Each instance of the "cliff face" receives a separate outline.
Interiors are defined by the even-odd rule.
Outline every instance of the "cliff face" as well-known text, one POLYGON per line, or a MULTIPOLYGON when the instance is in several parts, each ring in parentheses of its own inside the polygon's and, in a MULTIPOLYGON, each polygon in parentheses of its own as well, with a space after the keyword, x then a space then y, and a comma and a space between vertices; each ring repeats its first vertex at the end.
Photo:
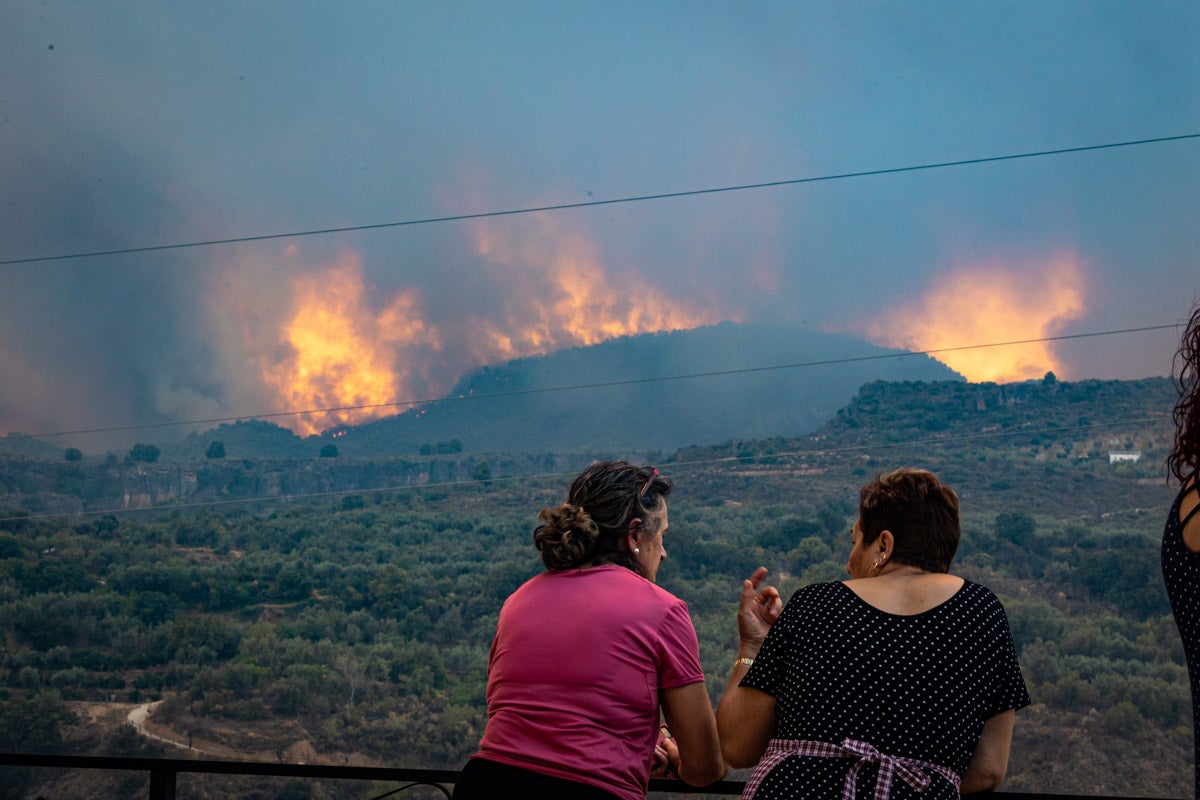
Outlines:
POLYGON ((147 508, 157 505, 179 501, 190 501, 196 497, 199 484, 196 470, 167 465, 157 468, 150 465, 136 465, 121 476, 122 490, 121 508, 147 508))

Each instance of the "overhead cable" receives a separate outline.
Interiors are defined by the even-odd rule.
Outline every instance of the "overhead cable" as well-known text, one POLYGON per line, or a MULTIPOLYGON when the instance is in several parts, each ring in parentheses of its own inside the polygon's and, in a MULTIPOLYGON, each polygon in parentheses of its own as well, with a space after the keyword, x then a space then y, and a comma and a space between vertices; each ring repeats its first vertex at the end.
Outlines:
POLYGON ((570 203, 473 213, 468 213, 368 224, 175 243, 8 259, 0 260, 1 266, 206 247, 212 246, 376 230, 400 227, 508 216, 658 200, 663 200, 739 191, 756 190, 813 183, 991 163, 1171 142, 1200 138, 1200 133, 1188 134, 1011 154, 833 174, 755 183, 570 203))

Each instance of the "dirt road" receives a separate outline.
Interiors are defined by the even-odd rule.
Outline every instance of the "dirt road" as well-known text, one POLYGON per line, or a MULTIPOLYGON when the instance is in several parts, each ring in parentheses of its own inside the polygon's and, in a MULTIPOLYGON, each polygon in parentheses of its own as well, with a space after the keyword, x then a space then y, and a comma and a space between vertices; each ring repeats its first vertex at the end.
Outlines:
POLYGON ((131 725, 142 735, 148 738, 201 755, 207 753, 189 744, 152 732, 146 725, 147 719, 153 710, 161 701, 157 701, 137 706, 129 712, 126 718, 127 724, 131 725))

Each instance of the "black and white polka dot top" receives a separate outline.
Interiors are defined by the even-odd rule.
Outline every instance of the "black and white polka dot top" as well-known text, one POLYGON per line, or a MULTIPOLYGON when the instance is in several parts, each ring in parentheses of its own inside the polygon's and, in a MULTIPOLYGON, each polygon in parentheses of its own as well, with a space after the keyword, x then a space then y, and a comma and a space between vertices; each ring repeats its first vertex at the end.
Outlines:
MULTIPOLYGON (((1200 506, 1193 507, 1185 519, 1180 519, 1180 509, 1183 499, 1190 493, 1200 491, 1195 473, 1189 481, 1185 481, 1167 516, 1161 548, 1161 563, 1164 582, 1184 648, 1190 678, 1193 714, 1200 721, 1200 629, 1200 552, 1192 552, 1184 542, 1183 531, 1191 517, 1200 512, 1200 506)), ((1196 796, 1200 798, 1200 737, 1194 737, 1194 781, 1196 796)))
MULTIPOLYGON (((989 589, 969 581, 949 600, 919 615, 894 615, 871 606, 841 582, 816 584, 799 589, 787 604, 742 683, 776 697, 776 738, 840 743, 846 738, 868 742, 884 754, 935 763, 961 775, 966 769, 987 719, 1003 711, 1024 707, 1030 702, 1015 652, 1009 624, 1001 603, 989 589)), ((775 798, 838 798, 851 762, 846 759, 789 756, 772 770, 755 793, 756 800, 775 798)), ((959 797, 953 783, 938 775, 919 797, 925 800, 959 797)), ((871 764, 860 771, 856 788, 857 798, 873 797, 878 769, 871 764)), ((893 800, 918 796, 906 783, 895 781, 890 792, 893 800)))

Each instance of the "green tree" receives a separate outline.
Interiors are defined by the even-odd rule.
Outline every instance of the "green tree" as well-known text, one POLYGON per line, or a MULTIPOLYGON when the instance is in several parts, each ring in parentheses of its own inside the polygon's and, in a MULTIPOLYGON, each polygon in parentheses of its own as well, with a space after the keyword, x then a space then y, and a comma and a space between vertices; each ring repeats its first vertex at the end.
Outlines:
POLYGON ((843 580, 847 577, 845 567, 829 560, 815 564, 805 570, 801 576, 801 584, 805 585, 813 583, 833 582, 843 580))
POLYGON ((71 462, 75 462, 82 461, 83 457, 82 451, 74 447, 68 447, 64 452, 64 460, 71 462))
POLYGON ((95 583, 89 579, 81 565, 77 562, 54 559, 40 561, 32 570, 26 573, 26 591, 32 594, 53 592, 70 593, 88 592, 95 583))
POLYGON ((815 565, 833 559, 833 554, 829 546, 820 538, 816 536, 807 536, 800 541, 787 555, 788 564, 793 574, 803 574, 806 570, 815 565))
POLYGON ((27 699, 13 697, 0 702, 0 750, 7 752, 53 752, 62 745, 61 725, 75 723, 75 716, 56 692, 43 692, 27 699))
POLYGON ((307 570, 302 566, 296 566, 288 565, 281 570, 276 581, 276 595, 282 602, 290 602, 302 600, 310 596, 313 586, 307 570))
POLYGON ((821 527, 818 523, 796 516, 786 516, 781 518, 772 526, 764 530, 758 537, 758 542, 761 546, 786 552, 796 547, 803 539, 811 537, 818 537, 821 531, 821 527))
POLYGON ((205 455, 206 459, 223 459, 226 455, 226 450, 223 442, 215 440, 211 442, 206 450, 205 455))
POLYGON ((1020 546, 1026 546, 1033 543, 1036 533, 1036 522, 1030 515, 1020 512, 1003 512, 996 515, 994 526, 995 533, 999 538, 1020 546))
POLYGON ((151 444, 137 443, 131 449, 128 454, 129 460, 133 462, 150 463, 155 463, 159 458, 161 451, 157 446, 151 444))
POLYGON ((0 560, 12 558, 18 558, 23 555, 23 551, 19 541, 14 537, 8 534, 0 536, 0 560))
POLYGON ((327 444, 322 446, 319 452, 319 457, 324 458, 336 458, 338 455, 338 448, 332 444, 327 444))
POLYGON ((0 508, 0 530, 7 531, 15 533, 23 531, 28 523, 28 512, 22 509, 8 507, 10 508, 0 508))
POLYGON ((168 621, 174 617, 178 604, 176 598, 158 591, 152 590, 135 594, 133 603, 135 616, 148 626, 153 626, 168 621))
POLYGON ((167 632, 166 653, 172 659, 186 663, 202 664, 231 657, 236 651, 241 631, 218 617, 190 614, 170 622, 167 632))
POLYGON ((840 535, 847 534, 851 526, 850 516, 856 514, 857 509, 848 503, 843 504, 830 504, 823 507, 819 510, 818 517, 825 534, 833 541, 840 535))
MULTIPOLYGON (((76 722, 75 717, 56 691, 37 694, 28 699, 5 697, 0 703, 0 752, 55 753, 62 748, 63 739, 60 727, 76 722)), ((0 800, 23 798, 30 796, 23 791, 31 784, 32 772, 26 767, 9 767, 0 772, 0 800)))
POLYGON ((116 516, 108 514, 93 521, 92 524, 96 533, 99 538, 107 540, 112 538, 120 523, 116 516))
POLYGON ((1105 711, 1101 719, 1102 724, 1106 731, 1113 735, 1128 736, 1141 730, 1145 723, 1144 718, 1139 709, 1129 701, 1123 699, 1105 711))

